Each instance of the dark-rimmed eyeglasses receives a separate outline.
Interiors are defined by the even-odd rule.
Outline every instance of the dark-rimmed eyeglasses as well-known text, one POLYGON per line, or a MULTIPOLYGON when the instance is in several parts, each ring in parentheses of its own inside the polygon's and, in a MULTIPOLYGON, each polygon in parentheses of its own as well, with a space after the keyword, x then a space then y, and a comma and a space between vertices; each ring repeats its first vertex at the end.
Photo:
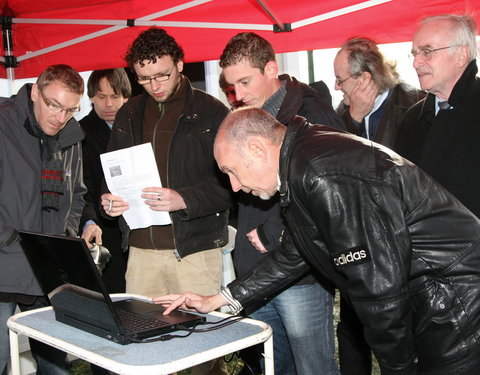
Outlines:
POLYGON ((454 44, 456 45, 445 46, 447 47, 433 48, 435 49, 429 48, 422 48, 417 51, 411 51, 410 56, 413 59, 418 56, 423 60, 427 61, 432 59, 434 53, 438 51, 451 48, 461 46, 458 44, 454 44))
POLYGON ((74 116, 81 111, 79 106, 71 108, 65 108, 62 106, 53 102, 47 98, 45 96, 41 90, 39 90, 41 96, 47 108, 51 111, 55 113, 60 113, 64 111, 65 111, 66 115, 70 116, 74 116))
POLYGON ((164 82, 168 80, 172 74, 173 70, 169 73, 160 73, 150 77, 146 76, 137 76, 137 82, 142 85, 144 85, 151 84, 152 80, 153 80, 158 83, 164 82))
POLYGON ((354 75, 351 75, 342 80, 338 79, 335 80, 335 82, 337 86, 341 86, 344 82, 350 78, 354 77, 354 75))

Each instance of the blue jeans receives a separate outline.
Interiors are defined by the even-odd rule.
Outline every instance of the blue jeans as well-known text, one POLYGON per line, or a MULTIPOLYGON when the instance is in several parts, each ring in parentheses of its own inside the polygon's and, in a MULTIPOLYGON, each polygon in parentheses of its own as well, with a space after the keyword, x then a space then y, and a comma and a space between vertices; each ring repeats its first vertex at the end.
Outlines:
MULTIPOLYGON (((30 338, 29 340, 32 355, 37 364, 36 375, 69 375, 69 370, 66 358, 66 353, 30 338)), ((10 356, 9 343, 9 337, 8 328, 6 324, 8 318, 14 314, 17 303, 13 302, 0 302, 0 374, 7 374, 7 364, 10 356)), ((18 304, 21 311, 26 311, 46 306, 46 304, 38 302, 31 305, 18 304)))
POLYGON ((275 373, 285 375, 339 375, 338 367, 334 357, 335 346, 334 341, 333 314, 333 297, 318 283, 311 284, 297 284, 292 286, 273 298, 267 303, 249 315, 253 318, 267 323, 273 328, 274 357, 275 373))

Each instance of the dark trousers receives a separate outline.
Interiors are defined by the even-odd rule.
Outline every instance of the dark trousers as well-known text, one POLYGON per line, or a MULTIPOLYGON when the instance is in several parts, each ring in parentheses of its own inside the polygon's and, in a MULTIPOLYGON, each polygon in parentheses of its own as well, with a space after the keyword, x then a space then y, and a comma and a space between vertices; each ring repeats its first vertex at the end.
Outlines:
POLYGON ((372 357, 371 350, 364 337, 363 326, 358 318, 354 309, 341 298, 340 301, 340 320, 337 327, 337 335, 339 350, 340 371, 342 375, 371 375, 372 367, 372 357))

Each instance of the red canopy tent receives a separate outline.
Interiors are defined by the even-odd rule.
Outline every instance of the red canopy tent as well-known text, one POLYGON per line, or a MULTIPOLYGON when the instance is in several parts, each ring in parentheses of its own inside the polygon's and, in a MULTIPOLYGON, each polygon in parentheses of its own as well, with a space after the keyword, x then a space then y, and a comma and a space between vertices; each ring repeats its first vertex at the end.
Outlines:
POLYGON ((471 14, 480 22, 480 0, 325 0, 321 1, 303 0, 166 0, 159 1, 145 0, 40 0, 0 0, 4 48, 4 56, 0 56, 0 77, 20 78, 37 76, 46 66, 57 63, 66 63, 81 71, 120 66, 124 66, 123 56, 127 47, 141 30, 153 24, 168 30, 184 48, 187 62, 217 60, 229 38, 240 31, 254 31, 271 41, 277 53, 337 47, 348 37, 358 35, 367 36, 381 43, 409 41, 418 20, 428 15, 444 13, 471 14))

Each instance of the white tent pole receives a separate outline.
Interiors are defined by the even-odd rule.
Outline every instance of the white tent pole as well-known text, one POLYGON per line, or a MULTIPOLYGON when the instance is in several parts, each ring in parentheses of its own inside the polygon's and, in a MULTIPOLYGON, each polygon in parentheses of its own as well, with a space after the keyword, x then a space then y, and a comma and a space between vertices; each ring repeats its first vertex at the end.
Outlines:
MULTIPOLYGON (((85 19, 81 20, 65 19, 35 19, 13 18, 12 23, 65 24, 108 25, 114 25, 114 26, 61 43, 17 57, 18 62, 79 43, 129 27, 127 20, 95 20, 85 19)), ((199 5, 213 0, 195 0, 190 2, 142 17, 134 20, 134 24, 140 26, 157 26, 172 27, 226 29, 252 30, 271 31, 273 25, 257 24, 212 23, 204 22, 186 22, 164 21, 151 21, 154 19, 199 5)), ((358 4, 292 23, 291 28, 292 30, 318 22, 350 13, 392 1, 393 0, 370 0, 358 4)), ((275 22, 282 22, 274 19, 275 22)))
POLYGON ((15 77, 14 68, 10 67, 8 68, 6 68, 7 75, 8 91, 7 89, 8 95, 9 97, 13 95, 13 84, 15 77))
MULTIPOLYGON (((164 26, 168 27, 201 28, 235 29, 250 29, 272 31, 272 24, 253 24, 231 23, 198 22, 166 21, 155 20, 157 21, 145 20, 140 18, 134 20, 134 26, 164 26)), ((113 25, 122 26, 122 28, 129 26, 127 20, 104 20, 82 19, 40 19, 18 18, 13 18, 12 23, 37 24, 56 24, 99 25, 113 25)))
MULTIPOLYGON (((5 24, 2 22, 2 33, 4 48, 4 57, 2 57, 1 62, 6 63, 8 62, 6 69, 7 77, 7 87, 8 85, 7 92, 8 96, 13 95, 13 82, 15 77, 14 68, 10 65, 14 62, 8 59, 8 58, 13 56, 12 41, 12 34, 11 23, 5 24)), ((1 20, 3 21, 3 16, 1 20)))
MULTIPOLYGON (((38 56, 52 51, 73 45, 81 42, 117 31, 127 27, 127 21, 123 21, 125 26, 115 26, 77 38, 42 49, 17 57, 18 62, 38 56)), ((140 20, 150 20, 180 11, 212 1, 213 0, 195 0, 187 3, 164 10, 139 18, 136 22, 140 20)), ((21 23, 21 19, 12 18, 12 23, 21 23)), ((75 21, 74 19, 69 21, 75 21)))
POLYGON ((370 0, 365 2, 364 2, 347 7, 343 8, 330 12, 325 13, 320 15, 303 20, 292 23, 292 30, 315 23, 336 17, 368 8, 389 2, 393 0, 370 0))
POLYGON ((107 34, 123 29, 125 27, 115 26, 93 33, 61 43, 45 48, 16 57, 18 62, 19 62, 50 52, 66 47, 85 41, 91 39, 107 34))
POLYGON ((257 2, 264 10, 268 15, 275 23, 281 30, 284 30, 284 23, 275 15, 271 9, 267 4, 265 0, 257 0, 257 2))
POLYGON ((217 98, 220 98, 220 89, 218 81, 220 72, 220 69, 217 60, 204 61, 206 92, 217 98))
MULTIPOLYGON (((174 27, 207 28, 230 29, 239 29, 241 30, 246 29, 255 30, 272 31, 272 25, 262 25, 240 24, 216 23, 179 22, 162 21, 141 21, 135 20, 135 26, 155 26, 174 27)), ((96 32, 84 35, 84 36, 72 39, 68 41, 56 44, 48 47, 16 57, 18 62, 32 58, 50 52, 60 49, 82 42, 104 35, 126 28, 126 22, 127 21, 121 21, 125 26, 115 26, 96 32)))

